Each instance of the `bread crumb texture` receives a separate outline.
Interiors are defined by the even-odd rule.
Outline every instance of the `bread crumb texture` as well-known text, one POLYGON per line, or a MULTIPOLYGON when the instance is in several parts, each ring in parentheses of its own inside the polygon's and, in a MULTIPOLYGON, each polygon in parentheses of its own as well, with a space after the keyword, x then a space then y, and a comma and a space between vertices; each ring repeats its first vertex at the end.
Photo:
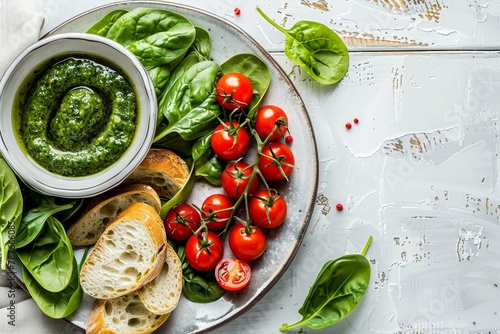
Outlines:
POLYGON ((151 238, 148 231, 144 228, 143 224, 133 221, 128 221, 115 226, 111 229, 106 231, 101 242, 96 246, 84 265, 85 269, 82 269, 81 283, 84 288, 85 292, 92 296, 106 299, 129 292, 132 287, 137 285, 143 277, 148 275, 154 266, 158 252, 157 246, 151 238))

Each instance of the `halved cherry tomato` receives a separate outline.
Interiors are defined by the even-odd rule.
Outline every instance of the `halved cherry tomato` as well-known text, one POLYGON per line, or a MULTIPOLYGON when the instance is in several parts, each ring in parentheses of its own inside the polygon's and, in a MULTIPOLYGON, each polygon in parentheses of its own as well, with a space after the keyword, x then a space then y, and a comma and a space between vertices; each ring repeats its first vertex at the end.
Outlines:
POLYGON ((248 204, 249 216, 254 224, 262 228, 274 228, 280 225, 285 221, 287 213, 287 205, 284 199, 277 191, 272 189, 268 191, 267 189, 262 189, 253 194, 248 204))
POLYGON ((201 208, 202 212, 202 217, 206 222, 208 229, 215 231, 223 228, 227 225, 229 217, 231 216, 231 211, 233 204, 230 198, 222 194, 212 194, 207 197, 204 201, 201 208))
POLYGON ((238 72, 231 72, 222 76, 219 80, 216 86, 217 98, 218 103, 227 110, 231 111, 237 108, 246 109, 251 102, 253 97, 253 89, 252 84, 249 78, 243 74, 238 72))
MULTIPOLYGON (((221 177, 221 184, 223 189, 230 198, 237 199, 243 194, 246 188, 249 183, 253 168, 245 162, 240 161, 229 163, 224 170, 221 177)), ((258 186, 258 179, 255 175, 248 189, 248 195, 253 194, 257 190, 258 186)))
POLYGON ((286 179, 293 170, 295 161, 293 152, 291 150, 287 145, 281 142, 270 142, 262 148, 260 159, 258 165, 260 171, 266 180, 271 181, 280 181, 286 179))
POLYGON ((269 141, 276 141, 284 137, 287 133, 288 119, 286 114, 284 110, 277 106, 273 105, 267 105, 262 107, 257 111, 255 125, 255 129, 262 140, 266 139, 270 134, 269 141))
POLYGON ((197 210, 189 204, 185 203, 181 203, 170 210, 166 215, 164 223, 167 236, 175 240, 181 241, 186 240, 193 235, 196 230, 201 226, 200 221, 201 217, 197 210))
POLYGON ((224 250, 223 244, 218 235, 211 231, 203 231, 189 238, 185 246, 185 251, 186 259, 191 267, 200 271, 208 271, 214 269, 223 256, 224 250))
POLYGON ((239 126, 239 123, 235 121, 229 122, 230 121, 218 125, 215 129, 211 137, 211 146, 214 152, 221 158, 225 160, 236 160, 242 157, 247 151, 250 145, 250 138, 246 129, 239 126))
POLYGON ((253 225, 248 227, 241 223, 237 223, 230 231, 228 237, 228 242, 231 250, 236 257, 246 261, 250 261, 258 258, 264 253, 267 243, 266 237, 262 230, 258 227, 253 225))
POLYGON ((251 268, 249 264, 245 261, 240 259, 230 258, 223 258, 217 265, 215 269, 215 277, 218 284, 224 289, 228 291, 238 291, 244 288, 249 283, 251 276, 251 268))

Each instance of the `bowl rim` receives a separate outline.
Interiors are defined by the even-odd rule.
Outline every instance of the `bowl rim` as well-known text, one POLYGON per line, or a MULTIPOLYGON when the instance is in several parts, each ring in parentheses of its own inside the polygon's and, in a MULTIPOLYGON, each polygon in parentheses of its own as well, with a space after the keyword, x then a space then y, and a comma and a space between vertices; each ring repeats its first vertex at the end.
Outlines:
POLYGON ((0 108, 5 109, 0 116, 10 122, 0 122, 0 153, 12 169, 23 181, 28 186, 43 194, 68 198, 83 198, 98 195, 121 183, 142 161, 149 150, 155 134, 158 106, 155 90, 151 78, 136 56, 124 46, 110 39, 97 35, 85 33, 63 33, 43 38, 24 49, 8 66, 0 79, 0 108), (12 125, 14 96, 5 96, 7 90, 14 91, 16 95, 25 81, 25 77, 16 79, 15 74, 28 62, 34 53, 55 49, 67 40, 72 45, 80 41, 84 43, 81 49, 60 49, 50 56, 40 57, 32 64, 28 65, 30 73, 49 60, 60 56, 87 55, 91 58, 95 57, 119 68, 125 75, 134 88, 138 103, 137 124, 133 140, 121 157, 110 166, 99 172, 87 176, 77 177, 68 177, 53 173, 43 168, 30 157, 23 152, 16 140, 14 145, 12 141, 14 129, 12 125), (110 56, 99 52, 103 48, 109 50, 112 56, 117 56, 124 61, 120 62, 110 56), (83 48, 90 45, 99 46, 88 50, 83 48))

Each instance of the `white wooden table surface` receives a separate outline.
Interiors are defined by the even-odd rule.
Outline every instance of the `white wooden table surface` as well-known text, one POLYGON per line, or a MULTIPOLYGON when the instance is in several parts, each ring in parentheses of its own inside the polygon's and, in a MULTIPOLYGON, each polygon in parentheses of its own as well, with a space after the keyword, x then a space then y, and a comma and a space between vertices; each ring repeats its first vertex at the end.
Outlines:
MULTIPOLYGON (((278 333, 281 323, 299 320, 299 309, 313 280, 324 262, 346 253, 359 252, 370 234, 374 237, 368 256, 372 265, 372 276, 367 294, 358 309, 345 320, 325 330, 302 329, 301 333, 500 333, 500 198, 498 194, 499 179, 500 53, 500 0, 310 0, 254 1, 232 0, 184 0, 173 1, 198 7, 217 14, 239 25, 270 51, 290 76, 305 102, 312 119, 318 142, 320 163, 320 181, 317 205, 302 246, 290 267, 275 286, 251 310, 213 333, 278 333), (284 36, 263 21, 255 9, 256 4, 287 29, 300 20, 314 20, 327 24, 343 37, 351 52, 351 64, 347 76, 336 86, 322 87, 292 66, 282 53, 284 36), (357 117, 360 122, 349 131, 343 126, 357 117), (344 204, 344 212, 335 210, 336 203, 344 204), (238 17, 232 10, 237 7, 242 11, 238 17)), ((46 15, 44 33, 83 11, 111 1, 93 0, 35 0, 36 6, 46 15)))

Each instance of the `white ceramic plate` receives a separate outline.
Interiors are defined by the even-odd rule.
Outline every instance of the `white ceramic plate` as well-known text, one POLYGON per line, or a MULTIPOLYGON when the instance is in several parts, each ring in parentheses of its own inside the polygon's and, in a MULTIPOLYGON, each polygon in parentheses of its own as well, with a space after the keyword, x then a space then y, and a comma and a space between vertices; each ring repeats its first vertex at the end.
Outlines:
MULTIPOLYGON (((208 304, 193 303, 182 297, 178 306, 167 321, 157 332, 162 333, 197 333, 211 330, 242 314, 263 297, 282 275, 298 250, 312 214, 317 191, 318 175, 318 162, 316 145, 313 131, 309 117, 303 102, 290 80, 273 58, 250 36, 238 27, 222 18, 195 8, 163 2, 149 2, 136 1, 132 2, 115 3, 86 12, 68 21, 51 31, 48 35, 66 32, 84 32, 111 10, 120 9, 132 9, 138 7, 149 7, 165 9, 184 15, 196 25, 205 28, 212 36, 212 58, 219 63, 236 54, 246 52, 254 53, 267 63, 271 72, 271 85, 262 104, 277 104, 287 112, 289 119, 289 127, 294 139, 291 147, 296 157, 296 165, 289 182, 279 189, 287 201, 289 206, 287 219, 283 225, 268 234, 268 248, 262 257, 252 263, 253 276, 249 285, 239 293, 227 293, 218 301, 208 304)), ((93 301, 86 295, 80 308, 69 320, 78 327, 84 328, 93 301)))

